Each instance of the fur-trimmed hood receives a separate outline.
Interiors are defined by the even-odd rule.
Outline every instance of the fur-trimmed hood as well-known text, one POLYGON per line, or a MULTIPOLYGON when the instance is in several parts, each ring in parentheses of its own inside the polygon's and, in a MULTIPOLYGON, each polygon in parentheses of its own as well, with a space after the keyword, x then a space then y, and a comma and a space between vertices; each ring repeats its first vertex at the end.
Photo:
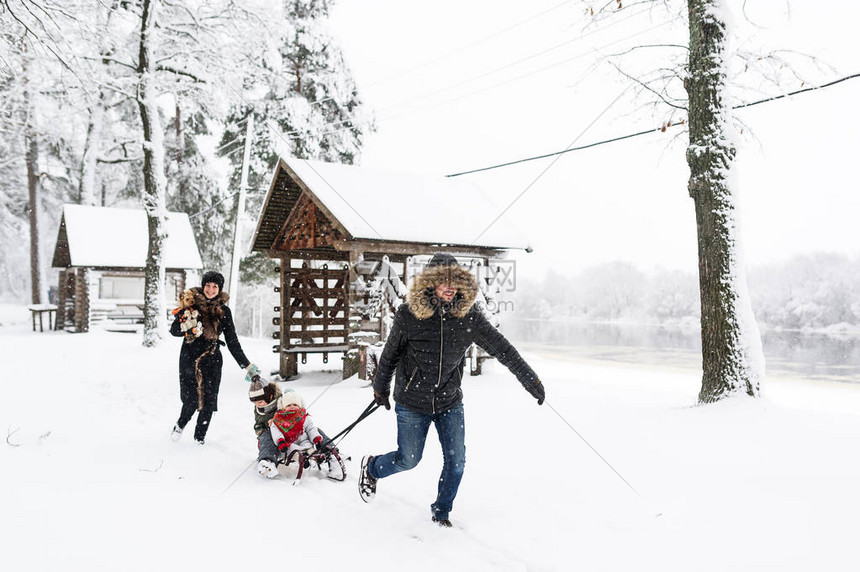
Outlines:
POLYGON ((473 275, 467 270, 456 264, 436 265, 426 267, 422 273, 415 277, 408 293, 407 300, 409 308, 415 317, 423 320, 431 317, 439 306, 441 301, 435 296, 435 288, 442 284, 449 284, 459 289, 450 305, 450 315, 456 318, 462 318, 466 316, 474 304, 478 293, 478 284, 473 275))

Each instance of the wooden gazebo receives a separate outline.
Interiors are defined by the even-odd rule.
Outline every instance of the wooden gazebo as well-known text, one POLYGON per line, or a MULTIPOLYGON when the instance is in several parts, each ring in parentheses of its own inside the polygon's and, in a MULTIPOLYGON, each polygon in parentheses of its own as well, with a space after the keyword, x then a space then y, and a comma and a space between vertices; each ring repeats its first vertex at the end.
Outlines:
MULTIPOLYGON (((444 251, 455 255, 460 263, 475 270, 481 289, 480 301, 492 300, 500 290, 495 269, 509 249, 530 250, 526 241, 507 223, 495 221, 503 209, 491 203, 478 187, 458 179, 378 172, 361 167, 284 157, 279 160, 256 230, 252 248, 278 260, 280 302, 273 323, 280 328, 272 334, 279 341, 272 349, 280 354, 280 375, 286 379, 297 374, 299 356, 304 364, 308 353, 322 353, 326 363, 331 352, 344 356, 344 378, 364 369, 365 348, 385 338, 388 318, 406 295, 405 284, 435 252, 444 251)), ((480 356, 474 355, 472 371, 479 371, 480 356)))

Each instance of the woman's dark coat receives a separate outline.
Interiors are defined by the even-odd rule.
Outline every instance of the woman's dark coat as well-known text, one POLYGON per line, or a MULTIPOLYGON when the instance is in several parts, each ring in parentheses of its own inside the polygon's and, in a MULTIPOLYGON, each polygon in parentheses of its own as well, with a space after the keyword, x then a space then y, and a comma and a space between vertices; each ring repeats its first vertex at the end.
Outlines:
POLYGON ((173 336, 184 337, 179 359, 180 395, 183 404, 196 403, 198 411, 205 408, 217 412, 217 402, 223 361, 219 346, 225 343, 218 339, 223 334, 229 351, 241 368, 247 367, 250 362, 245 355, 238 340, 230 309, 226 305, 229 299, 228 293, 221 292, 211 300, 207 300, 200 288, 192 288, 183 294, 183 303, 171 326, 170 332, 173 336), (196 309, 199 313, 198 322, 203 326, 203 334, 196 338, 184 335, 180 327, 182 310, 189 307, 196 309))
POLYGON ((406 303, 401 305, 397 311, 373 381, 373 390, 382 395, 389 395, 391 376, 395 377, 393 397, 396 402, 412 410, 423 413, 442 413, 462 400, 461 384, 464 370, 465 352, 473 342, 482 348, 510 370, 525 387, 536 382, 538 377, 505 337, 488 321, 480 309, 474 306, 478 291, 477 282, 468 271, 458 266, 436 266, 425 269, 413 282, 406 303), (435 295, 435 287, 443 283, 450 283, 459 289, 451 304, 441 303, 435 295))

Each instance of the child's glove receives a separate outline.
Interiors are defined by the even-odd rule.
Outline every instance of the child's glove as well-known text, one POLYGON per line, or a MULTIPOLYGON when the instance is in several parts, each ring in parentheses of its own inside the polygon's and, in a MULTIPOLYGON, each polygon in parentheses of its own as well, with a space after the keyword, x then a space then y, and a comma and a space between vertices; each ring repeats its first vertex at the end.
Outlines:
POLYGON ((323 445, 323 440, 321 436, 317 436, 313 441, 315 449, 320 452, 324 452, 329 449, 328 444, 323 445))
POLYGON ((253 363, 251 363, 245 368, 246 372, 245 382, 251 383, 255 381, 260 381, 264 388, 269 382, 261 377, 261 372, 258 366, 253 363))
POLYGON ((289 445, 284 438, 277 441, 277 447, 279 451, 284 452, 288 450, 289 449, 289 445))

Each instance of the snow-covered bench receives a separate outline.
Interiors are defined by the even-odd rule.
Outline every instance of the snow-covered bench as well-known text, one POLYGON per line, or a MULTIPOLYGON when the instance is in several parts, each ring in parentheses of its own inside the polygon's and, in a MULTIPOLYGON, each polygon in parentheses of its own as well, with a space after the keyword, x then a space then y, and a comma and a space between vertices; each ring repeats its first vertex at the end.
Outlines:
POLYGON ((36 319, 38 315, 39 331, 44 331, 43 324, 43 320, 42 316, 46 314, 48 315, 49 325, 49 331, 54 329, 54 318, 57 310, 57 306, 52 304, 33 304, 26 307, 30 310, 32 319, 32 325, 33 331, 36 331, 36 319))

